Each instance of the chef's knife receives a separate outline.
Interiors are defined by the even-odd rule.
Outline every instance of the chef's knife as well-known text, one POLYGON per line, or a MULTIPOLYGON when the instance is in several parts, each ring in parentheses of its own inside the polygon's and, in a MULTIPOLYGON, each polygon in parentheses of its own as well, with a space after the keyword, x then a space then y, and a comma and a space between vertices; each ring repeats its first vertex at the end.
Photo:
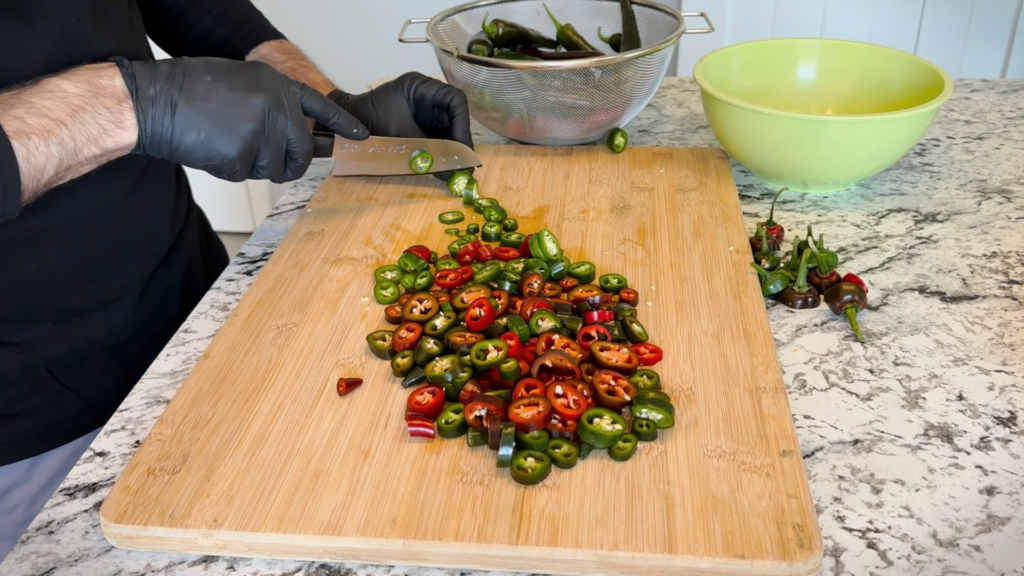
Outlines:
POLYGON ((375 137, 362 141, 354 141, 336 137, 331 133, 314 131, 314 158, 327 158, 332 157, 336 159, 333 176, 403 176, 414 175, 409 165, 413 153, 423 149, 433 155, 434 161, 428 173, 433 174, 467 169, 482 166, 482 162, 472 149, 461 143, 449 140, 375 137))

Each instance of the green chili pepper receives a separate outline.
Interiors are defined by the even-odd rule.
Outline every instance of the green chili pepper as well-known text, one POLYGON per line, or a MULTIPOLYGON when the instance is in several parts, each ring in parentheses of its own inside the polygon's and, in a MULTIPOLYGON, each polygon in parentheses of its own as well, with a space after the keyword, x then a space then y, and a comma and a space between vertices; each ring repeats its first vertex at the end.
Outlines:
POLYGON ((582 284, 588 284, 592 283, 596 276, 596 268, 592 263, 585 261, 580 261, 569 266, 567 271, 568 275, 578 280, 582 284))
POLYGON ((579 450, 576 445, 564 438, 554 438, 549 442, 546 452, 552 461, 553 465, 561 469, 571 469, 576 465, 579 459, 579 450))
POLYGON ((537 485, 550 475, 552 468, 552 459, 546 452, 530 450, 523 450, 513 456, 510 463, 510 470, 512 478, 518 483, 524 485, 537 485))
POLYGON ((598 32, 598 38, 603 42, 609 45, 612 49, 616 53, 620 52, 622 40, 622 33, 615 33, 608 37, 603 36, 601 27, 599 27, 598 32))
POLYGON ((501 334, 503 334, 506 330, 499 325, 496 321, 486 328, 483 333, 487 338, 492 339, 500 338, 501 334))
POLYGON ((459 263, 455 260, 451 258, 447 258, 443 259, 439 259, 436 264, 437 270, 439 271, 457 269, 461 267, 459 263))
POLYGON ((480 57, 491 57, 494 49, 493 44, 486 32, 481 30, 468 42, 467 51, 471 54, 480 57))
POLYGON ((417 387, 426 383, 426 375, 422 367, 416 366, 406 375, 401 384, 403 388, 408 388, 417 387))
POLYGON ((416 279, 416 274, 410 273, 406 273, 399 281, 399 285, 407 292, 411 292, 413 291, 416 279))
POLYGON ((581 439, 599 449, 606 449, 615 445, 625 432, 627 423, 620 414, 604 408, 591 408, 585 412, 578 425, 578 433, 581 439))
POLYGON ((507 357, 508 349, 508 344, 500 339, 483 340, 473 345, 471 349, 471 357, 474 367, 478 370, 488 369, 496 366, 507 357))
POLYGON ((462 232, 459 228, 455 227, 451 228, 447 228, 445 231, 446 236, 447 235, 454 236, 459 236, 463 233, 462 232))
POLYGON ((486 283, 489 282, 496 282, 502 274, 500 266, 496 264, 489 264, 487 265, 482 265, 480 269, 474 272, 474 282, 486 283))
POLYGON ((461 198, 470 182, 473 178, 469 171, 460 170, 452 173, 447 182, 448 188, 452 195, 461 198))
POLYGON ((439 221, 443 224, 449 225, 454 224, 460 223, 464 221, 465 217, 464 213, 457 211, 449 211, 451 212, 446 212, 439 215, 439 221))
POLYGON ((621 321, 626 338, 630 343, 637 344, 647 342, 649 339, 648 333, 642 324, 633 316, 625 316, 621 321))
POLYGON ((616 319, 622 321, 626 317, 632 317, 636 318, 638 313, 636 309, 627 304, 621 303, 616 305, 613 309, 615 313, 616 319))
POLYGON ((481 446, 486 446, 488 443, 488 434, 486 429, 480 428, 471 428, 468 430, 467 441, 467 445, 471 448, 481 446))
POLYGON ((658 429, 653 421, 646 419, 636 419, 633 424, 633 432, 640 441, 649 442, 657 441, 658 436, 658 429))
POLYGON ((669 403, 656 398, 649 398, 643 403, 634 403, 630 408, 635 420, 642 419, 652 420, 659 429, 666 429, 674 426, 674 407, 669 403))
POLYGON ((641 48, 642 44, 638 25, 635 13, 633 9, 631 0, 620 0, 620 7, 622 19, 622 37, 620 49, 624 52, 627 52, 641 48))
POLYGON ((506 273, 511 273, 515 274, 520 275, 524 272, 525 267, 528 260, 525 258, 518 258, 508 262, 506 266, 506 273))
POLYGON ((435 358, 425 365, 424 369, 429 383, 440 385, 453 382, 455 378, 461 371, 461 362, 456 354, 450 354, 435 358))
POLYGON ((519 249, 522 244, 525 240, 526 236, 517 232, 505 232, 500 237, 500 246, 508 247, 512 248, 519 249))
POLYGON ((501 235, 501 225, 497 222, 489 221, 484 223, 481 229, 481 239, 486 242, 499 242, 501 235))
POLYGON ((489 222, 494 222, 499 224, 507 218, 507 211, 499 205, 492 206, 485 206, 482 213, 485 220, 489 222))
POLYGON ((499 50, 494 52, 492 57, 494 58, 506 60, 529 61, 542 61, 542 59, 534 56, 532 56, 518 52, 514 52, 505 50, 499 50))
POLYGON ((463 206, 472 206, 479 197, 479 183, 474 179, 468 183, 463 195, 463 206))
POLYGON ((500 468, 509 467, 513 459, 513 455, 515 440, 515 424, 512 422, 503 422, 501 425, 501 434, 498 451, 498 457, 496 465, 500 468))
POLYGON ((388 265, 377 268, 374 273, 375 282, 395 282, 399 280, 403 273, 401 268, 396 265, 388 265))
POLYGON ((559 314, 558 317, 562 322, 564 328, 568 330, 570 336, 575 339, 576 335, 583 326, 583 319, 579 317, 559 314))
POLYGON ((556 237, 548 229, 542 229, 530 237, 530 249, 531 253, 534 257, 549 261, 556 259, 562 254, 562 250, 556 237))
POLYGON ((479 198, 473 202, 474 212, 482 215, 485 207, 499 206, 498 200, 491 198, 479 198))
POLYGON ((421 271, 429 268, 429 262, 423 259, 416 254, 411 252, 404 252, 396 264, 407 274, 411 273, 416 274, 421 271))
POLYGON ((417 174, 423 174, 428 173, 434 162, 434 159, 432 155, 425 150, 418 150, 412 154, 409 165, 412 171, 417 174))
POLYGON ((608 449, 609 454, 612 459, 620 462, 629 460, 637 450, 639 442, 638 438, 635 434, 627 433, 622 435, 616 443, 608 449))
POLYGON ((798 273, 800 265, 800 257, 801 253, 799 249, 801 242, 799 236, 794 236, 793 241, 791 255, 782 267, 783 270, 789 272, 790 276, 794 278, 798 273))
POLYGON ((614 128, 609 134, 607 141, 607 145, 610 150, 617 154, 621 153, 627 148, 628 142, 628 134, 623 130, 619 128, 614 128))
POLYGON ((507 389, 500 390, 492 390, 484 393, 485 395, 494 396, 502 399, 507 403, 511 403, 511 390, 507 389))
POLYGON ((600 277, 599 282, 600 288, 606 292, 616 294, 623 289, 628 288, 628 282, 622 275, 616 274, 605 274, 600 277))
POLYGON ((445 345, 442 341, 436 338, 428 336, 422 336, 417 345, 414 351, 414 362, 420 366, 426 366, 429 362, 438 357, 444 352, 445 345))
POLYGON ((419 292, 429 290, 434 284, 434 277, 430 270, 424 270, 414 277, 414 282, 413 289, 419 292))
POLYGON ((531 432, 516 432, 516 444, 520 450, 531 450, 544 451, 548 449, 550 441, 550 436, 547 430, 543 429, 531 432))
POLYGON ((464 414, 464 405, 460 403, 455 403, 446 407, 437 418, 436 422, 437 434, 443 438, 451 439, 460 437, 468 432, 468 426, 464 414))
POLYGON ((550 272, 550 279, 557 281, 565 278, 568 272, 568 267, 572 265, 568 258, 563 255, 558 258, 549 262, 550 272))
POLYGON ((461 392, 468 382, 473 377, 473 373, 472 369, 465 365, 460 358, 460 370, 452 381, 441 384, 442 388, 444 389, 446 401, 453 402, 458 401, 461 392))
POLYGON ((611 321, 609 322, 599 322, 598 324, 602 326, 609 331, 613 342, 626 342, 628 339, 625 334, 622 323, 619 321, 611 321))
POLYGON ((397 353, 391 360, 391 366, 392 374, 398 378, 405 378, 415 365, 413 359, 413 350, 405 350, 397 353))
POLYGON ((450 255, 454 259, 462 247, 470 242, 461 238, 456 240, 449 244, 448 249, 450 255))
POLYGON ((527 260, 524 266, 523 271, 524 274, 531 272, 535 272, 541 274, 545 280, 549 280, 551 277, 551 271, 546 261, 536 258, 532 258, 527 260))
POLYGON ((639 390, 646 389, 661 390, 660 375, 649 369, 641 369, 629 377, 629 381, 639 390))
POLYGON ((468 232, 460 236, 460 240, 465 240, 467 243, 470 242, 478 240, 477 234, 468 232))
POLYGON ((551 311, 545 309, 541 309, 534 312, 528 324, 531 334, 535 336, 563 327, 562 320, 551 311))
POLYGON ((549 38, 537 31, 506 20, 496 19, 487 24, 488 14, 485 14, 482 27, 496 48, 539 47, 554 50, 558 45, 557 40, 549 38))
POLYGON ((510 218, 505 218, 501 223, 503 232, 507 233, 511 232, 515 232, 518 228, 518 223, 516 219, 510 218))
POLYGON ((769 296, 780 293, 791 284, 792 278, 787 270, 782 269, 770 272, 752 262, 750 264, 757 272, 760 278, 761 291, 764 296, 769 296))
POLYGON ((526 344, 530 338, 530 331, 526 322, 518 315, 509 316, 508 323, 508 331, 515 333, 519 339, 521 343, 526 344))
POLYGON ((569 51, 575 51, 598 52, 598 50, 593 46, 576 30, 572 24, 568 24, 562 25, 556 18, 549 8, 544 3, 544 7, 557 30, 556 39, 559 44, 569 51))
POLYGON ((385 305, 390 305, 395 303, 399 300, 401 293, 398 285, 392 281, 377 282, 374 287, 374 296, 378 304, 385 305))
POLYGON ((582 461, 586 459, 591 453, 594 449, 594 446, 585 441, 581 440, 579 446, 579 453, 578 460, 582 461))
POLYGON ((515 383, 522 375, 518 359, 514 358, 506 358, 498 365, 499 374, 502 381, 515 383))
POLYGON ((466 227, 466 233, 474 235, 479 234, 480 230, 479 224, 471 223, 466 227))

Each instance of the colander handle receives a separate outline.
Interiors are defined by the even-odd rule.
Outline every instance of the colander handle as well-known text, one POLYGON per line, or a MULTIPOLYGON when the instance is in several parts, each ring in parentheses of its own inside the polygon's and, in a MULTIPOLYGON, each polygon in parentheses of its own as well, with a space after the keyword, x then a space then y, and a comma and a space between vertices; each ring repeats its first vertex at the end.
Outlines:
POLYGON ((684 19, 688 17, 699 17, 703 19, 708 27, 704 28, 694 28, 696 29, 685 28, 682 34, 706 34, 713 33, 715 30, 714 26, 711 22, 706 13, 702 12, 681 12, 684 19))
POLYGON ((405 34, 409 26, 415 24, 422 24, 429 23, 431 19, 427 18, 414 18, 406 20, 398 36, 398 41, 402 43, 426 43, 430 41, 426 38, 406 38, 405 34))

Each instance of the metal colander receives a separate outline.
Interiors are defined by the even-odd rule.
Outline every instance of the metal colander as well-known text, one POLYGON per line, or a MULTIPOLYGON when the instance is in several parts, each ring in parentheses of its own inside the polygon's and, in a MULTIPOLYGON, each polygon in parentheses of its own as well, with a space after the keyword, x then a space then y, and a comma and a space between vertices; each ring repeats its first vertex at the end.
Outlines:
POLYGON ((592 143, 606 136, 610 130, 628 123, 650 102, 663 80, 673 56, 675 46, 682 34, 709 33, 715 30, 704 12, 682 13, 657 3, 644 0, 632 0, 643 44, 638 50, 617 54, 598 38, 599 26, 606 37, 621 30, 620 4, 616 0, 484 0, 455 7, 428 19, 409 19, 403 27, 398 40, 407 43, 419 42, 432 44, 442 70, 448 82, 466 92, 473 117, 490 130, 519 142, 547 145, 574 145, 592 143), (533 28, 553 38, 556 30, 544 9, 545 2, 562 23, 571 23, 592 44, 609 56, 579 60, 531 62, 479 58, 466 53, 466 47, 472 37, 480 31, 484 17, 505 19, 533 28), (405 38, 409 25, 427 23, 426 38, 405 38), (703 17, 708 27, 700 29, 686 29, 684 17, 703 17))

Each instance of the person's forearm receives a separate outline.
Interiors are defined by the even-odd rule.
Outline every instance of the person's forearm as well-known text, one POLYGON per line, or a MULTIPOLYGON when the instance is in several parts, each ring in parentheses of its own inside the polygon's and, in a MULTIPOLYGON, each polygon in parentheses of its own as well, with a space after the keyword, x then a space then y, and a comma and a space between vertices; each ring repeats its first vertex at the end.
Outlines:
POLYGON ((12 144, 21 178, 21 205, 26 205, 54 187, 85 174, 106 163, 131 152, 138 138, 137 122, 132 102, 117 66, 113 64, 98 64, 79 67, 28 86, 0 94, 0 124, 12 144))
POLYGON ((298 47, 286 40, 275 40, 261 43, 247 55, 246 60, 262 62, 271 66, 281 73, 295 81, 303 83, 326 95, 336 89, 334 85, 302 52, 298 47))

